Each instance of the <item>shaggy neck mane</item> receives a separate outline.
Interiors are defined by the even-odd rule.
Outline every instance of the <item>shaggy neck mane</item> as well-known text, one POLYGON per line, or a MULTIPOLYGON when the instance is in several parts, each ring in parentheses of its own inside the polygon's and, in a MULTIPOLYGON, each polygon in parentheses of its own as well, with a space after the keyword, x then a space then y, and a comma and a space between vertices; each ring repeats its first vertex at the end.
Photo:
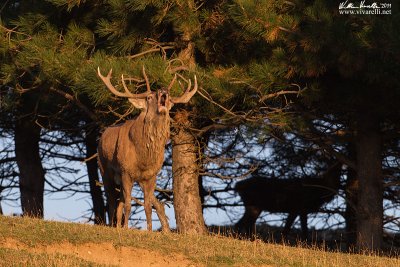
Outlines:
POLYGON ((148 156, 154 155, 154 152, 160 151, 164 151, 165 144, 169 138, 170 130, 170 126, 169 122, 170 118, 168 114, 161 116, 156 116, 151 118, 150 116, 145 116, 144 119, 142 134, 142 138, 143 144, 147 147, 144 151, 146 155, 142 155, 148 159, 148 156))

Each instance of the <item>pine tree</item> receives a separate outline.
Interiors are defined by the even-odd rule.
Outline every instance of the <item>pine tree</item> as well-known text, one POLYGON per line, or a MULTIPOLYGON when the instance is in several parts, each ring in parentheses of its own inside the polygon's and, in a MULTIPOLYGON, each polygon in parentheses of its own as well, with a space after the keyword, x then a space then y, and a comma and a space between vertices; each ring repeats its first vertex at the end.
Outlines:
MULTIPOLYGON (((12 117, 12 123, 6 126, 15 131, 16 157, 19 168, 19 180, 21 196, 21 204, 24 215, 43 217, 43 209, 44 173, 39 152, 39 143, 42 126, 51 131, 65 129, 73 129, 85 120, 93 120, 93 115, 86 107, 82 117, 80 110, 69 105, 70 101, 79 103, 83 106, 71 91, 70 86, 74 80, 80 78, 76 67, 84 64, 94 46, 93 36, 87 29, 77 26, 69 14, 62 9, 55 9, 50 3, 43 1, 7 1, 2 13, 1 40, 3 63, 1 67, 2 81, 3 88, 8 89, 4 94, 13 102, 3 107, 12 117), (69 34, 59 34, 65 31, 69 34)), ((92 191, 97 191, 98 201, 96 217, 104 219, 104 206, 100 189, 92 186, 92 191)), ((74 130, 71 134, 80 135, 79 130, 74 130)), ((95 222, 105 221, 100 219, 95 222)))
MULTIPOLYGON (((38 111, 37 102, 45 103, 41 97, 40 91, 40 83, 36 79, 32 79, 34 69, 28 71, 29 67, 25 64, 29 60, 18 56, 18 51, 28 42, 30 37, 28 32, 21 32, 7 28, 7 23, 17 15, 27 11, 31 6, 26 3, 19 5, 12 1, 8 1, 4 7, 6 16, 2 16, 2 20, 5 20, 6 25, 1 27, 1 45, 3 62, 2 67, 4 95, 11 101, 4 107, 6 112, 1 114, 11 115, 13 118, 10 124, 4 126, 13 128, 14 134, 16 160, 19 170, 19 184, 21 195, 21 206, 24 215, 32 216, 43 217, 44 170, 41 161, 39 152, 40 128, 36 121, 42 110, 38 111)), ((29 28, 33 31, 37 25, 32 24, 29 28)), ((32 10, 39 9, 40 3, 32 10)), ((40 25, 40 16, 37 16, 38 22, 40 25)))

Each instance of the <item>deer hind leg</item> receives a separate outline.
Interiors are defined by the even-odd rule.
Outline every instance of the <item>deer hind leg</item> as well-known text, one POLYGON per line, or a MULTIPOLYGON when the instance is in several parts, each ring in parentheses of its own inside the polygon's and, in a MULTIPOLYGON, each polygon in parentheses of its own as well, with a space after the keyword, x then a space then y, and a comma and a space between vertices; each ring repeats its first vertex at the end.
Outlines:
POLYGON ((107 210, 109 222, 110 227, 111 226, 116 226, 116 213, 118 198, 119 193, 116 188, 117 186, 113 180, 114 175, 111 171, 106 172, 101 168, 100 168, 103 179, 104 186, 107 199, 107 206, 108 206, 107 210))
POLYGON ((144 206, 147 224, 147 229, 148 231, 152 231, 152 200, 154 197, 154 192, 156 183, 156 179, 155 177, 151 179, 143 181, 139 183, 143 191, 144 195, 144 206))
POLYGON ((109 225, 115 227, 117 222, 116 221, 116 215, 118 199, 119 192, 116 189, 114 185, 113 187, 109 189, 107 195, 108 213, 109 225))
POLYGON ((118 224, 119 226, 121 221, 122 223, 122 227, 128 228, 128 223, 131 211, 131 195, 133 184, 131 181, 130 177, 125 177, 127 178, 123 179, 124 183, 123 182, 120 194, 120 201, 118 205, 117 214, 117 220, 119 220, 118 224), (123 211, 123 215, 125 216, 122 216, 122 209, 123 211))
POLYGON ((118 203, 116 211, 116 225, 117 227, 121 227, 122 223, 123 212, 124 200, 122 190, 122 188, 120 188, 119 198, 118 199, 118 203))
POLYGON ((307 213, 302 212, 300 215, 301 226, 302 234, 302 239, 305 240, 307 239, 308 235, 307 218, 307 213))
POLYGON ((165 232, 170 232, 169 224, 168 222, 168 218, 165 213, 165 207, 163 203, 159 202, 155 196, 153 195, 152 199, 152 203, 156 210, 157 215, 160 221, 162 227, 162 231, 165 232))
POLYGON ((289 233, 292 226, 295 220, 298 215, 297 213, 289 213, 288 218, 287 218, 283 232, 283 236, 286 237, 287 237, 288 233, 289 233))

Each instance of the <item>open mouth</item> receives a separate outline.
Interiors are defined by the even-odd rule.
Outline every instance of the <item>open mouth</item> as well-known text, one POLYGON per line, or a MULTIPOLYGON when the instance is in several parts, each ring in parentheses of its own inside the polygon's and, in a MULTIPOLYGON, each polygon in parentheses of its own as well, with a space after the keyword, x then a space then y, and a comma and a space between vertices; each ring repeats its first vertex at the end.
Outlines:
POLYGON ((167 110, 167 106, 166 108, 168 97, 168 95, 164 90, 160 91, 162 90, 158 91, 158 112, 161 113, 165 113, 167 110))

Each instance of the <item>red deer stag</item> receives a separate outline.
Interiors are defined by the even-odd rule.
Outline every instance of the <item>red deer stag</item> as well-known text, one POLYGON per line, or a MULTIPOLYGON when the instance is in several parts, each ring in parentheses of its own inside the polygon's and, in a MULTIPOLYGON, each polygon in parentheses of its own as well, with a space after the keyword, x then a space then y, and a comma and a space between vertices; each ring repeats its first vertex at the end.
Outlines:
POLYGON ((155 198, 154 193, 156 182, 156 176, 163 165, 165 146, 170 134, 170 120, 169 111, 175 103, 187 103, 197 91, 197 79, 194 75, 194 87, 191 91, 191 83, 189 79, 187 89, 181 97, 170 97, 169 92, 176 79, 176 74, 167 88, 160 89, 155 92, 151 91, 148 79, 143 66, 143 74, 146 85, 147 91, 139 94, 134 94, 129 91, 122 75, 122 84, 125 92, 118 91, 111 82, 112 69, 105 78, 98 67, 98 75, 110 91, 116 96, 127 98, 134 107, 140 110, 140 114, 122 124, 107 128, 101 136, 98 148, 98 157, 100 169, 102 175, 108 202, 108 212, 110 224, 117 226, 128 227, 128 221, 131 210, 131 193, 134 182, 138 182, 144 193, 144 206, 148 230, 152 231, 152 221, 151 216, 153 203, 161 223, 163 231, 169 231, 168 221, 165 215, 164 206, 155 198), (123 212, 125 217, 122 223, 123 212))
POLYGON ((257 219, 262 211, 289 213, 282 235, 286 236, 297 216, 300 216, 303 239, 306 239, 308 234, 307 223, 307 215, 310 213, 318 212, 322 205, 331 201, 336 194, 340 186, 340 179, 342 164, 336 163, 329 168, 320 178, 302 178, 286 179, 268 178, 256 176, 236 183, 235 191, 238 192, 245 206, 245 213, 235 226, 239 234, 254 234, 254 227, 257 219))

